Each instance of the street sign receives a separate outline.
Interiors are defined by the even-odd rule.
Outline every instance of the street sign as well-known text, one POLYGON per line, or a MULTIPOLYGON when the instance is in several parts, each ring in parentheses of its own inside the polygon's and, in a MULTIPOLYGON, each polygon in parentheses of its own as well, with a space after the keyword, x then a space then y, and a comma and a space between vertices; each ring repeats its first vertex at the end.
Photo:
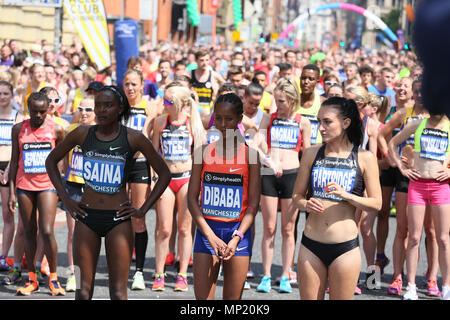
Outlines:
POLYGON ((48 7, 61 8, 62 6, 62 1, 60 0, 3 0, 3 5, 6 6, 31 6, 48 7))

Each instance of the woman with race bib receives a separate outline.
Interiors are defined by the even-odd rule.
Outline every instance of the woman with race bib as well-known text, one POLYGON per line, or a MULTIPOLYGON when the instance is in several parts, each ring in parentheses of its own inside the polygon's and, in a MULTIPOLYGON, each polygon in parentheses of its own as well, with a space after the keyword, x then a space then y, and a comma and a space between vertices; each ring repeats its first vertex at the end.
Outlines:
POLYGON ((438 256, 442 279, 442 300, 450 300, 450 275, 449 271, 450 261, 450 244, 449 240, 450 226, 450 189, 449 185, 450 177, 450 170, 447 166, 450 160, 450 147, 449 142, 450 122, 446 115, 437 114, 424 119, 416 120, 410 123, 394 137, 390 141, 388 146, 393 164, 398 167, 402 174, 410 180, 408 192, 408 233, 406 253, 406 264, 408 284, 408 289, 402 298, 406 300, 417 300, 418 298, 415 280, 419 256, 419 246, 424 226, 425 210, 429 206, 435 229, 438 246, 438 256), (402 161, 398 152, 398 146, 412 135, 414 136, 414 144, 413 165, 409 166, 402 161))
POLYGON ((77 288, 75 299, 80 300, 93 299, 95 274, 103 236, 105 239, 106 258, 108 265, 110 298, 114 300, 127 300, 127 284, 132 256, 134 238, 131 217, 143 218, 170 182, 169 170, 150 142, 142 133, 121 124, 130 117, 130 106, 126 97, 122 90, 115 86, 104 86, 96 96, 94 109, 97 125, 91 126, 79 126, 68 134, 66 138, 49 156, 46 162, 47 171, 65 207, 76 221, 75 226, 73 244, 74 264, 80 268, 80 288, 77 288), (160 178, 155 187, 141 207, 137 208, 131 204, 126 188, 127 179, 137 151, 145 156, 160 178), (64 188, 56 164, 77 145, 81 147, 83 154, 83 178, 85 182, 85 188, 80 203, 71 199, 64 188))
POLYGON ((299 158, 298 154, 300 150, 306 150, 310 145, 311 130, 310 121, 305 117, 296 112, 300 102, 300 96, 296 84, 286 78, 280 78, 274 91, 274 96, 277 107, 277 111, 261 121, 259 132, 267 134, 267 155, 263 163, 261 175, 261 209, 263 217, 264 227, 262 243, 263 278, 256 291, 263 292, 269 292, 271 288, 271 269, 274 247, 274 243, 277 221, 277 210, 279 198, 281 203, 282 259, 283 268, 279 288, 279 293, 288 293, 292 290, 290 285, 289 274, 295 252, 295 240, 294 236, 295 224, 298 211, 292 204, 292 194, 297 176, 299 165, 299 158))
MULTIPOLYGON (((143 133, 147 137, 147 130, 143 130, 148 116, 154 118, 154 110, 150 109, 148 100, 143 98, 144 80, 142 73, 140 71, 129 69, 124 75, 123 85, 125 94, 131 106, 129 120, 125 123, 128 127, 143 133)), ((130 171, 128 178, 128 186, 132 205, 136 207, 141 207, 150 191, 150 184, 151 180, 148 162, 141 152, 135 155, 134 163, 130 171)), ((143 276, 145 256, 147 248, 148 238, 148 234, 145 222, 145 217, 141 218, 133 217, 132 222, 135 235, 136 271, 133 277, 132 290, 145 290, 144 276, 143 276)))
POLYGON ((48 260, 50 269, 49 286, 52 295, 65 295, 65 290, 61 287, 57 277, 57 244, 54 234, 54 226, 58 197, 55 189, 46 171, 45 162, 48 155, 64 137, 64 129, 57 125, 48 115, 49 101, 47 96, 43 93, 30 93, 27 103, 30 118, 15 125, 12 130, 12 150, 10 166, 10 196, 8 201, 11 212, 15 212, 17 198, 19 205, 19 212, 22 219, 25 232, 25 251, 28 268, 29 282, 17 290, 17 295, 29 295, 40 290, 36 272, 35 261, 37 242, 37 231, 39 222, 39 233, 43 236, 44 252, 48 260), (39 210, 39 218, 35 217, 39 210))
POLYGON ((194 248, 194 287, 196 300, 211 300, 215 298, 216 283, 221 263, 223 263, 224 282, 223 289, 223 300, 237 300, 241 298, 252 252, 252 240, 251 229, 258 206, 260 194, 260 165, 257 152, 246 145, 244 138, 238 131, 238 124, 242 121, 243 111, 243 104, 240 98, 231 92, 217 97, 214 107, 214 113, 215 125, 221 134, 219 140, 199 148, 202 153, 195 153, 194 163, 192 167, 192 176, 189 184, 188 197, 189 210, 197 226, 194 248), (199 196, 201 192, 201 205, 199 205, 199 196))
POLYGON ((23 116, 18 111, 13 109, 11 101, 14 95, 14 87, 8 82, 4 81, 0 81, 0 190, 2 206, 3 225, 2 242, 2 246, 0 254, 0 271, 8 271, 10 268, 6 260, 14 238, 15 226, 14 214, 10 211, 8 206, 9 190, 9 183, 8 185, 11 154, 12 136, 11 138, 12 127, 23 120, 23 116))
POLYGON ((192 248, 192 234, 191 229, 192 219, 187 206, 187 197, 188 183, 191 175, 192 161, 192 152, 194 144, 201 145, 205 138, 205 132, 195 103, 191 96, 190 90, 180 84, 172 83, 165 90, 163 99, 167 114, 160 116, 155 119, 152 142, 155 149, 160 150, 163 158, 166 162, 170 170, 172 179, 169 185, 158 202, 156 208, 157 216, 155 238, 155 250, 156 272, 152 290, 157 291, 165 290, 164 264, 168 250, 170 237, 172 230, 175 202, 178 210, 178 226, 177 230, 178 240, 179 271, 177 277, 177 282, 174 288, 175 291, 188 291, 187 270, 192 248))
POLYGON ((319 128, 324 143, 310 148, 303 153, 298 176, 293 194, 293 200, 296 207, 309 213, 302 238, 297 262, 300 297, 305 300, 323 300, 328 282, 330 293, 329 300, 339 300, 352 299, 361 269, 361 257, 355 213, 356 208, 363 210, 379 210, 381 206, 381 191, 376 157, 372 153, 359 148, 363 138, 362 123, 356 103, 350 99, 335 97, 323 102, 318 114, 319 128), (368 197, 362 196, 365 189, 368 197))

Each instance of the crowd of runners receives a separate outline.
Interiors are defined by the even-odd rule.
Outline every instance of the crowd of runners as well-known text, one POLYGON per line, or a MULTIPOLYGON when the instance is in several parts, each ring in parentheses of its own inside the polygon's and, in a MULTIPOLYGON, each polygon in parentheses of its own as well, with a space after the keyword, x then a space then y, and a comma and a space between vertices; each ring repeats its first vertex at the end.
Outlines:
POLYGON ((25 52, 17 40, 6 39, 0 48, 0 175, 3 230, 0 259, 1 285, 17 285, 17 295, 29 295, 48 285, 52 295, 62 295, 74 290, 76 299, 93 298, 95 274, 103 237, 105 244, 111 299, 127 299, 128 275, 133 274, 131 290, 146 290, 144 268, 148 247, 156 259, 151 291, 165 291, 165 266, 179 264, 174 291, 194 290, 196 299, 213 299, 219 274, 224 274, 223 299, 240 299, 244 289, 270 293, 275 282, 279 284, 279 292, 289 294, 297 282, 301 299, 324 299, 326 291, 331 299, 350 299, 361 292, 358 282, 361 271, 366 274, 366 289, 374 289, 373 274, 382 274, 390 262, 395 272, 385 295, 401 296, 406 300, 418 300, 416 277, 419 253, 427 256, 426 294, 450 300, 450 217, 449 120, 445 114, 430 113, 421 101, 422 67, 413 51, 326 49, 295 49, 266 44, 245 47, 218 45, 214 47, 162 44, 155 48, 143 44, 137 57, 129 57, 123 79, 116 78, 114 53, 112 67, 99 71, 77 41, 57 54, 43 41, 25 52), (55 215, 59 209, 67 213, 68 266, 58 264, 58 250, 54 232, 55 215), (271 274, 278 215, 281 222, 281 274, 271 274), (254 274, 250 264, 253 250, 261 250, 263 274, 254 274), (156 213, 156 226, 146 226, 145 216, 153 206, 156 213), (67 283, 59 283, 57 267, 68 269, 67 283), (259 286, 251 289, 247 278, 260 277, 259 286), (297 230, 300 215, 306 215, 305 230, 297 230), (418 252, 423 230, 425 234, 426 252, 418 252), (389 231, 389 218, 395 212, 396 228, 389 231), (386 245, 389 232, 395 234, 392 248, 386 245), (253 224, 257 213, 262 215, 263 226, 253 224), (262 243, 253 243, 256 232, 262 234, 262 243), (366 259, 367 270, 362 270, 361 249, 366 259), (190 266, 193 270, 193 280, 186 275, 190 266))

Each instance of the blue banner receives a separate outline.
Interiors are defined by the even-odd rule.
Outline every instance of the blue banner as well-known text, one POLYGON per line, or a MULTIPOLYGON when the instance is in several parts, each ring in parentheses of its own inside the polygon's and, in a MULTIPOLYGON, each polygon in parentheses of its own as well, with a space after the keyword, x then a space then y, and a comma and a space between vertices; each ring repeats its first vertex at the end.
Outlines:
POLYGON ((127 69, 127 62, 130 57, 134 56, 138 56, 138 25, 137 21, 133 20, 124 20, 120 21, 116 21, 114 25, 114 42, 115 46, 116 66, 116 83, 121 83, 123 80, 123 76, 127 69))

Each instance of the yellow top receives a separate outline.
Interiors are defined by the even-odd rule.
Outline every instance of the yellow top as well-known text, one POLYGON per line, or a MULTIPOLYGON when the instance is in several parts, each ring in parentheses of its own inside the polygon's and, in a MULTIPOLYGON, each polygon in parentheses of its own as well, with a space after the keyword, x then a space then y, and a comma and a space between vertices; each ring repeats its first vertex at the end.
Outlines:
POLYGON ((308 108, 304 108, 301 106, 298 108, 297 113, 299 113, 309 119, 311 124, 311 145, 318 144, 322 143, 322 138, 318 129, 319 129, 319 125, 317 117, 318 112, 321 106, 321 100, 320 95, 316 92, 314 92, 314 100, 312 106, 308 108))
POLYGON ((272 96, 269 92, 265 91, 264 90, 262 98, 259 105, 259 108, 265 112, 268 113, 268 109, 269 111, 272 104, 272 96))
MULTIPOLYGON (((28 98, 33 92, 31 87, 31 83, 29 81, 27 85, 27 90, 24 99, 24 104, 23 102, 24 109, 24 113, 25 115, 29 115, 28 109, 28 105, 27 102, 28 98)), ((37 91, 38 91, 43 88, 47 86, 47 83, 44 81, 42 81, 39 86, 37 91)))
MULTIPOLYGON (((83 178, 83 156, 82 151, 80 146, 75 146, 69 153, 69 161, 66 176, 66 181, 80 184, 84 184, 85 182, 83 178)), ((79 126, 77 122, 70 125, 68 132, 70 132, 79 126)))
POLYGON ((82 93, 80 88, 77 88, 75 91, 75 97, 72 106, 72 112, 75 112, 78 108, 81 102, 85 97, 82 93))

